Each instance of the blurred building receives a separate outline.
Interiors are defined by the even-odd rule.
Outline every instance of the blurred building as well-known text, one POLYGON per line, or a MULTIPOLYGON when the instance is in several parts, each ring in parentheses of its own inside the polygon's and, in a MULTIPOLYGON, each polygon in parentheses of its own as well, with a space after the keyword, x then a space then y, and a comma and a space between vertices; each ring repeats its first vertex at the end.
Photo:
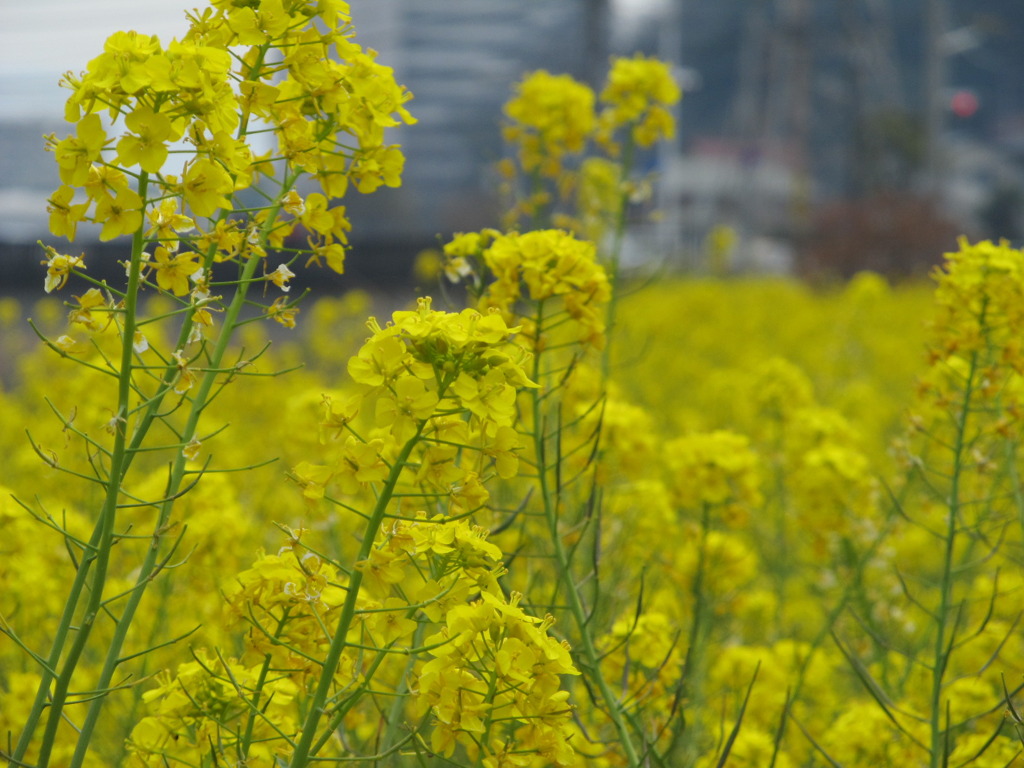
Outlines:
POLYGON ((795 263, 842 273, 866 267, 914 272, 953 244, 957 231, 973 237, 1005 237, 1024 245, 1024 92, 1014 80, 1024 63, 1024 18, 1019 0, 851 0, 836 4, 821 0, 683 0, 666 4, 641 27, 633 43, 696 71, 701 87, 686 94, 680 112, 680 142, 664 164, 664 227, 658 239, 689 264, 699 263, 705 235, 724 221, 741 234, 736 256, 742 263, 744 246, 770 239, 791 250, 795 263), (677 48, 665 50, 666 24, 679 23, 677 48))
POLYGON ((510 97, 512 85, 527 71, 542 69, 586 79, 597 68, 604 68, 608 51, 604 37, 606 4, 597 0, 486 0, 355 0, 350 4, 360 43, 381 51, 381 60, 395 69, 397 79, 415 95, 409 107, 419 123, 395 131, 394 140, 402 144, 407 160, 402 188, 348 201, 354 220, 355 238, 423 240, 424 236, 495 225, 497 212, 493 166, 502 154, 500 131, 503 103, 510 97))
MULTIPOLYGON (((663 181, 658 202, 665 216, 633 240, 635 256, 697 265, 707 233, 724 223, 739 233, 738 261, 745 244, 769 240, 796 256, 827 227, 855 254, 885 248, 896 257, 918 247, 894 237, 898 229, 952 230, 1024 243, 1024 92, 1015 81, 1024 64, 1024 19, 1019 0, 694 0, 349 0, 360 43, 375 49, 415 96, 409 107, 420 122, 396 129, 390 139, 403 145, 407 159, 404 186, 363 197, 354 191, 346 200, 353 222, 354 270, 373 265, 378 277, 403 271, 415 252, 451 232, 495 225, 498 211, 493 165, 501 156, 501 109, 516 81, 527 71, 544 68, 598 84, 605 76, 608 52, 657 54, 688 72, 676 144, 642 159, 663 181), (896 201, 908 206, 880 231, 872 223, 896 201), (845 216, 852 229, 835 228, 845 216)), ((58 183, 52 158, 43 151, 42 133, 63 132, 56 72, 39 73, 54 60, 52 37, 60 48, 61 67, 82 67, 101 45, 79 41, 117 19, 128 28, 158 31, 164 39, 183 31, 168 22, 170 0, 39 0, 17 6, 0 31, 0 243, 22 243, 27 254, 46 229, 45 199, 58 183)), ((932 241, 918 245, 922 255, 942 253, 932 241)))
POLYGON ((59 173, 51 155, 45 152, 43 134, 61 129, 58 120, 27 117, 17 119, 0 120, 0 242, 33 242, 47 233, 47 197, 60 183, 59 173))

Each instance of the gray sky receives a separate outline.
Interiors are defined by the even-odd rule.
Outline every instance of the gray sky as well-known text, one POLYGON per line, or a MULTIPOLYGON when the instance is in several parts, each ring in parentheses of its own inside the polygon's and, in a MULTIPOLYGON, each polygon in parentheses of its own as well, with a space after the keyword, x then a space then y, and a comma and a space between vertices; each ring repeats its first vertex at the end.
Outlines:
POLYGON ((34 118, 60 116, 67 93, 56 84, 65 71, 82 71, 89 60, 101 52, 104 40, 114 31, 135 29, 141 33, 157 34, 163 42, 184 33, 187 27, 184 10, 189 0, 180 4, 174 0, 18 0, 0 0, 4 18, 0 28, 0 101, 5 119, 34 118))

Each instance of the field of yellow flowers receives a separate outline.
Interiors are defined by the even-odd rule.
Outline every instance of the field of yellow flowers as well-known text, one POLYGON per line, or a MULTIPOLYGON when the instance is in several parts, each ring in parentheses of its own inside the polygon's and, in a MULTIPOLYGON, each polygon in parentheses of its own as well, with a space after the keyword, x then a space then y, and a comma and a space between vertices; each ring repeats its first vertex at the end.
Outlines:
POLYGON ((124 240, 123 284, 91 279, 88 258, 45 246, 44 290, 72 298, 1 303, 0 486, 0 754, 11 766, 366 766, 811 768, 1008 767, 1021 759, 1024 676, 1024 493, 1019 452, 1024 414, 1024 253, 1003 244, 962 242, 927 284, 892 285, 870 273, 825 290, 791 280, 660 278, 654 285, 621 273, 618 256, 631 206, 641 203, 651 180, 635 177, 635 157, 673 134, 671 109, 681 96, 665 64, 639 56, 613 60, 602 91, 544 71, 525 75, 506 107, 504 189, 510 206, 502 228, 446 236, 443 249, 425 260, 456 305, 422 296, 370 318, 371 297, 357 292, 305 302, 289 291, 294 266, 344 268, 349 223, 339 197, 400 184, 403 156, 384 131, 415 122, 394 73, 357 44, 346 4, 337 0, 212 0, 180 42, 117 32, 80 76, 68 76, 70 136, 48 139, 63 180, 50 199, 51 231, 72 241, 81 222, 100 225, 102 240, 124 240), (268 155, 248 143, 256 133, 276 141, 268 155))

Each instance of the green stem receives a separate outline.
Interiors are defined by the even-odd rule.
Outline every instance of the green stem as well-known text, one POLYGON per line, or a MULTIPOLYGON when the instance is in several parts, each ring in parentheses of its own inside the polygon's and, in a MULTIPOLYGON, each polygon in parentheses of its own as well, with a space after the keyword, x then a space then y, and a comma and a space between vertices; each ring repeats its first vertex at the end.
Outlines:
POLYGON ((946 764, 945 745, 945 732, 942 726, 941 698, 951 642, 947 642, 947 632, 949 628, 949 615, 952 605, 952 581, 960 504, 960 485, 965 438, 978 363, 978 355, 976 351, 971 356, 961 406, 956 425, 956 432, 953 447, 953 465, 950 482, 942 576, 940 584, 940 603, 936 618, 937 623, 932 670, 932 685, 930 705, 930 768, 938 768, 946 764))
MULTIPOLYGON (((538 206, 532 209, 530 216, 530 230, 536 230, 547 229, 550 225, 550 217, 546 209, 538 206)), ((536 169, 530 173, 530 183, 531 197, 540 196, 546 192, 544 181, 538 169, 536 169)), ((533 205, 537 206, 535 200, 533 205)))
POLYGON ((792 523, 789 508, 785 465, 785 444, 783 420, 781 414, 774 414, 770 417, 773 428, 774 436, 771 442, 772 457, 773 491, 771 498, 765 502, 764 512, 773 514, 775 521, 774 541, 770 541, 768 536, 759 536, 761 557, 770 564, 771 577, 774 583, 776 602, 773 613, 773 639, 783 632, 784 620, 784 610, 787 603, 786 596, 786 586, 793 571, 792 554, 789 545, 789 530, 792 523))
MULTIPOLYGON (((395 699, 388 713, 384 737, 381 743, 384 749, 388 749, 390 745, 398 742, 398 735, 399 725, 405 706, 408 693, 408 679, 414 667, 418 657, 411 653, 404 671, 397 686, 395 699)), ((414 648, 422 645, 425 625, 422 623, 418 623, 413 635, 412 644, 414 648)), ((399 758, 397 756, 388 761, 394 765, 398 765, 399 758)), ((413 615, 416 611, 410 611, 413 615)))
MULTIPOLYGON (((331 739, 331 737, 351 710, 368 690, 376 672, 384 660, 389 654, 381 649, 362 674, 362 683, 343 699, 336 708, 326 728, 318 740, 309 750, 312 755, 316 755, 331 739)), ((416 657, 412 656, 409 661, 414 662, 416 657)), ((384 744, 390 743, 385 739, 384 744)))
MULTIPOLYGON (((303 768, 316 756, 310 753, 320 719, 325 712, 325 705, 334 681, 334 675, 347 644, 347 636, 354 617, 363 574, 360 570, 354 568, 346 588, 346 597, 334 636, 323 664, 322 670, 301 731, 301 736, 292 757, 291 768, 303 768)), ((368 558, 390 502, 401 473, 421 435, 426 422, 422 422, 415 433, 406 443, 393 463, 367 524, 356 562, 361 562, 368 558)))
MULTIPOLYGON (((688 646, 683 667, 686 680, 684 700, 694 712, 700 712, 703 704, 703 679, 705 655, 705 646, 709 629, 706 621, 708 608, 706 596, 705 581, 707 565, 707 542, 710 525, 710 510, 706 503, 702 506, 700 535, 697 564, 691 591, 693 603, 693 614, 688 646)), ((694 761, 697 756, 697 739, 699 735, 695 728, 687 728, 684 735, 684 764, 694 761)))
MULTIPOLYGON (((265 655, 253 693, 253 697, 250 702, 250 710, 244 735, 238 746, 238 764, 243 766, 247 764, 261 697, 271 663, 271 653, 265 655)), ((279 623, 277 633, 279 634, 285 622, 284 616, 279 623)))
MULTIPOLYGON (((50 684, 55 676, 51 671, 58 664, 67 640, 67 635, 78 608, 94 557, 83 557, 73 582, 55 633, 55 639, 43 673, 37 695, 17 747, 12 757, 16 760, 22 759, 28 748, 42 712, 45 707, 50 684)), ((129 443, 125 446, 119 462, 120 470, 119 487, 139 452, 150 429, 157 419, 166 394, 171 391, 177 372, 177 365, 168 366, 156 392, 147 402, 137 422, 129 443)), ((102 538, 105 518, 100 515, 87 546, 88 551, 97 551, 102 538)), ((191 307, 181 327, 177 348, 182 347, 190 334, 193 322, 194 307, 191 307)), ((131 303, 126 296, 126 314, 130 303, 137 308, 137 289, 131 303)), ((134 341, 135 327, 129 336, 125 328, 126 338, 134 341)), ((212 252, 207 258, 206 269, 213 260, 212 252)), ((133 315, 137 318, 137 311, 133 309, 133 315)))
POLYGON ((494 710, 493 703, 495 700, 499 675, 495 661, 489 670, 490 678, 488 682, 488 689, 485 695, 484 701, 490 703, 483 723, 484 731, 479 741, 482 748, 478 751, 475 764, 477 768, 482 768, 483 761, 487 756, 487 751, 486 747, 491 744, 491 731, 494 724, 494 710))
MULTIPOLYGON (((120 662, 120 653, 137 610, 149 583, 155 578, 160 557, 160 542, 169 525, 171 514, 186 471, 187 459, 182 451, 178 451, 171 468, 164 500, 153 531, 153 543, 149 548, 138 573, 135 589, 131 591, 122 614, 117 622, 97 684, 97 690, 107 689, 120 662)), ((253 253, 245 262, 236 292, 225 314, 223 329, 217 340, 208 368, 200 380, 182 434, 183 440, 187 442, 195 435, 201 415, 209 401, 211 391, 218 378, 242 309, 245 305, 249 287, 261 258, 253 253)), ((104 698, 100 697, 92 701, 83 724, 70 768, 80 768, 86 756, 91 736, 102 710, 104 698)), ((279 202, 269 213, 261 236, 265 238, 267 230, 276 218, 279 202)))
POLYGON ((1017 463, 1017 443, 1013 440, 1008 438, 1004 440, 1005 456, 1013 501, 1016 508, 1021 526, 1024 532, 1024 488, 1017 463))
MULTIPOLYGON (((94 558, 85 555, 77 571, 54 636, 54 642, 40 681, 36 696, 17 746, 12 756, 15 761, 22 760, 28 749, 42 712, 45 708, 50 685, 56 675, 51 672, 59 662, 67 640, 67 636, 81 600, 81 594, 86 584, 94 558)), ((137 422, 131 438, 112 467, 108 484, 114 480, 113 466, 120 466, 120 475, 116 480, 118 489, 140 449, 150 429, 157 419, 165 396, 172 389, 178 367, 173 364, 168 366, 156 392, 148 401, 137 422)), ((122 355, 128 340, 133 348, 137 319, 138 288, 141 283, 141 255, 145 242, 141 228, 134 234, 132 247, 135 283, 133 288, 131 274, 125 300, 125 316, 131 315, 133 325, 130 331, 126 325, 122 342, 122 355)), ((97 552, 103 536, 105 516, 101 514, 88 543, 88 551, 97 552)), ((188 311, 179 334, 177 348, 181 348, 190 334, 193 322, 194 306, 188 311)), ((145 192, 144 181, 148 181, 148 175, 144 174, 140 177, 140 194, 145 192)), ((208 269, 213 260, 212 247, 204 266, 208 269)), ((118 437, 125 440, 126 436, 115 432, 115 445, 118 437)), ((122 391, 125 379, 119 376, 122 391)))
MULTIPOLYGON (((589 678, 597 688, 604 703, 606 713, 613 723, 630 768, 639 768, 641 762, 625 717, 619 703, 600 669, 600 656, 594 644, 586 611, 572 573, 571 564, 559 530, 558 502, 553 497, 548 480, 548 467, 545 459, 546 451, 542 412, 542 397, 539 389, 532 389, 532 430, 536 458, 540 496, 553 547, 558 578, 564 588, 569 610, 577 628, 589 678)), ((541 354, 535 354, 533 365, 533 382, 542 383, 541 354)), ((539 336, 543 327, 543 302, 538 302, 536 318, 536 328, 539 336)))
MULTIPOLYGON (((147 637, 144 647, 152 648, 160 644, 159 640, 166 628, 171 611, 167 609, 172 591, 171 587, 173 583, 170 579, 165 579, 160 582, 159 598, 162 609, 157 611, 153 621, 148 626, 147 637)), ((141 686, 133 686, 131 690, 132 694, 132 701, 127 716, 123 719, 125 723, 136 724, 140 716, 139 711, 143 703, 141 686)), ((117 758, 112 762, 117 765, 125 764, 128 759, 128 746, 126 741, 120 745, 117 758)), ((140 680, 149 677, 149 654, 141 656, 141 665, 138 672, 140 680)))
MULTIPOLYGON (((54 686, 48 715, 36 768, 46 768, 56 739, 56 732, 63 715, 71 681, 99 613, 114 539, 114 530, 123 474, 130 455, 126 450, 128 413, 130 408, 134 339, 144 240, 142 225, 133 236, 125 305, 117 404, 114 422, 115 434, 105 498, 98 521, 89 543, 95 554, 84 554, 67 600, 47 663, 41 675, 36 697, 13 757, 16 762, 23 758, 41 717, 51 682, 54 686), (54 678, 53 673, 59 662, 90 571, 89 595, 77 632, 58 675, 54 678)), ((144 200, 148 183, 148 173, 142 172, 139 178, 138 193, 144 200)))

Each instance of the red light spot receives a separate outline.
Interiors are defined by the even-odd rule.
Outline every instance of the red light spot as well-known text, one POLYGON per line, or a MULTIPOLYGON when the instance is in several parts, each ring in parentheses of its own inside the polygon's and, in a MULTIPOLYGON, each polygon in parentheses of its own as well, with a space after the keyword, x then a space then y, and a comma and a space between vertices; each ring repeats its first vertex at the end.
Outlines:
POLYGON ((950 103, 950 109, 958 118, 967 118, 975 114, 979 107, 979 101, 977 97, 973 92, 966 90, 960 90, 953 94, 950 103))

